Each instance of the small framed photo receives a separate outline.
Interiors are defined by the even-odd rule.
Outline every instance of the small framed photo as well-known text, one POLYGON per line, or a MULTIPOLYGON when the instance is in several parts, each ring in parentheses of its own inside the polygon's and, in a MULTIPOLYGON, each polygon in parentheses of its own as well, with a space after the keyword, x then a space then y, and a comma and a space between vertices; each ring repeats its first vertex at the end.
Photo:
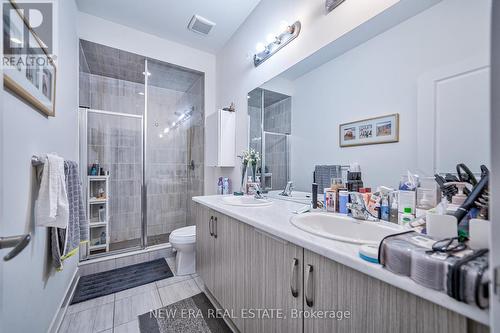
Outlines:
POLYGON ((47 51, 45 43, 40 39, 29 25, 27 20, 14 2, 11 0, 4 5, 4 42, 9 41, 10 49, 17 52, 4 57, 4 66, 3 71, 4 87, 9 90, 47 116, 55 116, 56 67, 53 60, 47 51), (9 60, 6 64, 5 58, 9 60))
POLYGON ((345 147, 365 145, 398 142, 399 140, 399 114, 392 114, 390 115, 382 116, 339 125, 339 143, 340 147, 345 147))

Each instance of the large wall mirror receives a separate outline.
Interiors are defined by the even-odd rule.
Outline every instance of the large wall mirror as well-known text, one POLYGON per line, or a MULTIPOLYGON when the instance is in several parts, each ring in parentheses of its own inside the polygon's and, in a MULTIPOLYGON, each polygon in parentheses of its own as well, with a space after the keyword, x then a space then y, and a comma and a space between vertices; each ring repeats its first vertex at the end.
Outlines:
POLYGON ((282 190, 288 181, 293 181, 296 190, 310 191, 313 171, 317 165, 348 165, 356 161, 360 164, 366 186, 375 187, 379 185, 396 186, 407 170, 427 176, 437 173, 453 172, 457 163, 466 163, 473 172, 479 172, 480 164, 490 164, 489 101, 489 52, 488 7, 463 4, 450 11, 444 6, 434 6, 341 54, 334 53, 328 58, 322 50, 248 93, 249 133, 249 145, 262 153, 262 181, 267 189, 282 190), (390 143, 339 147, 339 125, 392 114, 399 114, 399 141, 390 143), (476 16, 475 24, 470 20, 463 21, 464 16, 476 16), (483 19, 485 24, 476 24, 483 19))

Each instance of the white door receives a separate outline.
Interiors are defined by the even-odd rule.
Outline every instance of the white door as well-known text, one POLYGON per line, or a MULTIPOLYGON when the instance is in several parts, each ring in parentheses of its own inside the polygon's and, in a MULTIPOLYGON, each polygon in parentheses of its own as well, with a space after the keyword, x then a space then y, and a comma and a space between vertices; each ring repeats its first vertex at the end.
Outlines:
POLYGON ((480 165, 484 164, 490 168, 490 68, 488 56, 482 56, 446 66, 434 70, 421 76, 418 82, 417 144, 417 159, 419 171, 424 175, 431 176, 436 173, 455 173, 457 163, 464 163, 474 172, 480 173, 480 165))

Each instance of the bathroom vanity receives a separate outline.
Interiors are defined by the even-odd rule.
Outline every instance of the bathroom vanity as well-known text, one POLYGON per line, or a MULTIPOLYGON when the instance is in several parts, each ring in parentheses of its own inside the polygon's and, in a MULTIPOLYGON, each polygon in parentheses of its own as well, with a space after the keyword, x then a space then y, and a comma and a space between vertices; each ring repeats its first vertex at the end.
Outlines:
POLYGON ((488 332, 488 312, 454 300, 445 294, 420 286, 408 278, 396 275, 384 269, 379 265, 363 261, 357 256, 358 245, 320 237, 301 230, 290 223, 292 212, 301 207, 301 203, 272 199, 272 205, 260 207, 245 207, 225 204, 222 196, 193 197, 197 228, 196 243, 196 270, 204 282, 206 291, 221 309, 227 310, 222 313, 242 332, 436 332, 488 332))

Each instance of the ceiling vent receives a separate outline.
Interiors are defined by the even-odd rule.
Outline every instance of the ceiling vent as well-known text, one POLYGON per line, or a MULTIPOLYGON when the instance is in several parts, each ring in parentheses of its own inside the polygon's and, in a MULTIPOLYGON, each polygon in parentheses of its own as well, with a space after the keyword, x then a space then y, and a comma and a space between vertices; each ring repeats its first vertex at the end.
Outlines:
POLYGON ((208 35, 212 29, 215 25, 215 23, 209 20, 198 15, 193 15, 188 25, 188 29, 194 32, 204 35, 208 35))

